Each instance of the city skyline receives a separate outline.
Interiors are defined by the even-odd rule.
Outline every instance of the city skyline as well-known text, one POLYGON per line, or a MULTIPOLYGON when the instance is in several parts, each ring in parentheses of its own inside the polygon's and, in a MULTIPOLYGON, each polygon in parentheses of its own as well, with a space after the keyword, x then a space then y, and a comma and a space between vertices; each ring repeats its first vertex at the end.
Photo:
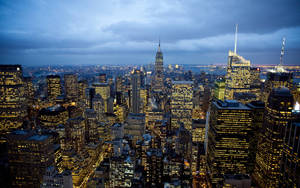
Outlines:
POLYGON ((237 1, 217 2, 195 1, 137 1, 133 0, 104 2, 94 1, 83 2, 79 1, 31 1, 27 3, 19 2, 0 1, 0 49, 1 64, 20 64, 24 66, 51 65, 120 64, 149 64, 155 61, 153 55, 156 51, 159 38, 161 39, 162 49, 165 64, 226 64, 228 51, 234 49, 234 25, 239 24, 238 44, 237 53, 250 60, 252 64, 279 64, 280 50, 283 36, 287 38, 284 60, 284 65, 294 65, 299 64, 300 36, 300 19, 299 2, 294 0, 284 1, 237 1))

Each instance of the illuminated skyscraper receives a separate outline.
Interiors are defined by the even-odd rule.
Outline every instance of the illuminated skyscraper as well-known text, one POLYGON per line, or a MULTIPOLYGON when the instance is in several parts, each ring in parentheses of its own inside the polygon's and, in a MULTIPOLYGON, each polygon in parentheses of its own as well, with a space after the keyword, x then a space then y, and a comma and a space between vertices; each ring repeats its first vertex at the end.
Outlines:
POLYGON ((250 61, 245 59, 237 54, 231 51, 229 51, 228 63, 227 68, 226 81, 225 98, 228 99, 233 99, 235 93, 249 92, 251 84, 250 74, 250 61))
POLYGON ((32 105, 34 101, 34 89, 32 79, 32 77, 24 77, 24 80, 25 94, 28 106, 29 104, 32 105))
POLYGON ((251 64, 250 61, 245 59, 241 56, 237 54, 237 26, 236 28, 235 41, 235 45, 234 52, 230 51, 229 52, 228 59, 227 72, 225 77, 226 81, 225 88, 225 99, 231 100, 233 99, 237 100, 234 95, 236 93, 253 93, 258 98, 254 98, 253 101, 258 100, 259 100, 260 94, 259 69, 255 68, 251 68, 251 64))
POLYGON ((24 85, 23 80, 22 69, 20 65, 0 65, 0 131, 8 131, 11 129, 17 128, 21 126, 23 122, 24 118, 27 114, 25 100, 25 96, 24 85))
POLYGON ((171 129, 174 130, 180 127, 180 122, 182 122, 183 123, 185 128, 190 131, 192 130, 192 123, 193 97, 193 82, 189 81, 173 81, 172 86, 171 107, 171 129))
POLYGON ((54 152, 55 152, 54 148, 53 137, 50 135, 42 135, 27 131, 17 130, 8 135, 8 159, 10 168, 10 172, 12 183, 12 187, 31 187, 36 188, 40 187, 42 180, 44 174, 48 166, 54 166, 55 157, 54 152))
POLYGON ((160 48, 160 41, 159 43, 158 50, 156 54, 155 66, 155 70, 153 89, 155 91, 162 91, 164 86, 163 81, 164 74, 163 69, 163 55, 160 48))
POLYGON ((102 98, 104 103, 104 111, 107 112, 108 108, 108 100, 110 96, 110 86, 106 83, 95 83, 94 82, 93 87, 95 90, 95 95, 99 94, 102 98))
POLYGON ((75 74, 66 74, 65 73, 64 78, 65 94, 67 99, 75 101, 77 101, 78 97, 78 84, 77 75, 75 74))
POLYGON ((283 153, 281 169, 281 173, 283 174, 281 183, 279 187, 300 187, 300 112, 299 110, 294 112, 293 113, 294 119, 292 123, 288 124, 285 131, 285 136, 283 153))
POLYGON ((287 88, 276 88, 271 91, 269 96, 265 111, 264 119, 264 123, 262 128, 262 132, 258 142, 256 158, 256 163, 253 176, 254 176, 255 180, 259 187, 278 187, 281 175, 280 169, 280 165, 282 158, 284 142, 285 131, 292 119, 292 115, 293 97, 290 92, 287 88))
POLYGON ((54 129, 60 124, 64 124, 67 122, 68 118, 68 112, 64 107, 60 106, 51 106, 53 107, 44 108, 39 111, 38 118, 39 123, 43 128, 54 129))
POLYGON ((280 69, 284 71, 273 70, 269 72, 268 71, 266 82, 265 80, 263 95, 263 101, 266 103, 271 92, 273 88, 284 87, 289 88, 287 89, 292 89, 293 85, 293 74, 282 69, 280 69))
POLYGON ((246 174, 247 170, 249 145, 249 132, 251 129, 251 109, 239 102, 232 100, 228 100, 222 101, 218 100, 212 102, 209 120, 208 140, 207 157, 207 161, 209 177, 213 185, 217 185, 222 182, 225 174, 246 174))
POLYGON ((61 95, 61 80, 59 75, 48 75, 47 78, 47 88, 48 98, 53 101, 56 100, 57 97, 61 95))
POLYGON ((133 70, 131 73, 131 97, 130 112, 135 113, 139 113, 140 111, 140 103, 141 99, 140 99, 141 81, 141 72, 138 70, 133 70))
POLYGON ((219 100, 224 100, 225 94, 225 80, 223 79, 219 79, 215 81, 214 95, 214 99, 215 98, 219 100))

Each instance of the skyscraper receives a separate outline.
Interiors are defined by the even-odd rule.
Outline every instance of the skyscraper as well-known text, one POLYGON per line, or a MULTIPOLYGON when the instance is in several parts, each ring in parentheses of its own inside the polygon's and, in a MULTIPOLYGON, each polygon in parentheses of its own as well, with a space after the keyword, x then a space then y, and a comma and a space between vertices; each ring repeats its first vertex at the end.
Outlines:
POLYGON ((153 88, 154 91, 162 91, 164 86, 163 81, 164 74, 163 71, 163 55, 161 51, 160 45, 160 41, 159 43, 158 50, 156 54, 155 67, 154 79, 153 88))
POLYGON ((217 185, 220 183, 222 183, 224 174, 246 174, 247 172, 248 157, 249 143, 249 132, 251 129, 251 109, 239 102, 232 100, 228 100, 222 101, 218 100, 212 102, 209 120, 208 141, 207 156, 207 161, 209 177, 213 185, 217 185))
POLYGON ((300 111, 297 111, 293 112, 293 122, 289 124, 286 128, 284 138, 285 136, 284 142, 284 146, 281 167, 282 178, 281 182, 280 187, 300 187, 300 133, 300 111))
POLYGON ((225 80, 223 79, 219 79, 215 81, 214 96, 214 98, 220 100, 224 100, 225 94, 225 80))
POLYGON ((64 78, 65 94, 67 99, 75 101, 77 101, 78 97, 78 84, 77 75, 75 74, 66 74, 65 73, 64 78))
POLYGON ((61 95, 61 80, 59 75, 48 75, 47 78, 47 87, 48 99, 52 100, 52 101, 56 100, 57 97, 61 95))
POLYGON ((141 81, 141 72, 138 70, 133 70, 131 73, 131 94, 130 112, 135 113, 139 113, 140 111, 140 103, 141 99, 140 99, 141 81))
POLYGON ((254 176, 255 180, 259 187, 279 187, 280 176, 282 175, 280 171, 280 164, 282 159, 285 131, 292 119, 293 97, 290 92, 287 88, 276 88, 271 91, 269 96, 268 101, 266 105, 264 118, 264 122, 261 135, 258 142, 256 158, 256 163, 253 176, 254 176))
POLYGON ((192 123, 193 97, 193 82, 189 81, 173 81, 172 86, 171 107, 171 129, 175 130, 176 129, 180 127, 180 123, 183 123, 185 128, 190 131, 192 130, 192 123))
POLYGON ((107 112, 108 110, 108 100, 110 96, 110 86, 106 83, 95 83, 92 85, 95 90, 95 95, 99 94, 102 98, 104 103, 104 111, 107 112))
POLYGON ((0 65, 0 131, 8 131, 11 129, 17 128, 21 126, 23 122, 23 120, 27 113, 26 109, 24 85, 23 80, 22 69, 20 65, 0 65))
POLYGON ((33 133, 29 131, 18 130, 13 132, 8 135, 8 159, 10 168, 10 172, 12 183, 12 187, 40 187, 42 180, 43 175, 45 172, 47 167, 54 164, 55 159, 53 142, 54 140, 51 135, 42 135, 33 133))
POLYGON ((225 77, 226 81, 225 88, 225 98, 229 100, 233 99, 238 100, 238 98, 235 98, 235 93, 252 93, 256 96, 255 97, 252 101, 258 100, 260 96, 260 92, 259 86, 260 88, 259 75, 259 69, 255 68, 251 68, 251 64, 250 61, 245 59, 241 56, 237 54, 237 27, 236 27, 234 52, 230 51, 229 52, 228 59, 227 72, 225 77))

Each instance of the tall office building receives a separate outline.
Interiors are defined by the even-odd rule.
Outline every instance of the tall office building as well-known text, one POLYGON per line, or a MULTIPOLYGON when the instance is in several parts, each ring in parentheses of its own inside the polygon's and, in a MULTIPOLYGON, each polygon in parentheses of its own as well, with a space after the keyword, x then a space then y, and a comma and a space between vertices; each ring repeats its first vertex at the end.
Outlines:
POLYGON ((172 86, 171 107, 171 129, 174 130, 180 127, 180 123, 183 123, 185 128, 190 131, 192 130, 192 120, 193 100, 193 82, 189 81, 173 81, 172 86))
POLYGON ((223 79, 219 79, 215 81, 214 90, 214 98, 220 100, 224 100, 225 94, 225 80, 223 79))
POLYGON ((249 92, 251 84, 250 74, 250 61, 245 59, 237 54, 231 51, 229 51, 228 63, 227 68, 226 79, 225 98, 228 99, 234 99, 234 93, 236 93, 249 92))
POLYGON ((223 101, 217 100, 219 101, 213 101, 211 105, 211 109, 209 119, 208 141, 207 156, 207 161, 209 177, 213 185, 216 186, 221 183, 224 179, 224 174, 246 174, 247 172, 249 144, 249 132, 251 129, 251 109, 239 102, 232 100, 227 100, 223 101))
POLYGON ((284 70, 285 69, 279 69, 282 71, 277 70, 273 70, 267 73, 267 78, 264 84, 263 99, 264 102, 266 103, 271 92, 273 88, 285 87, 291 90, 293 86, 293 74, 284 70))
POLYGON ((49 135, 43 135, 33 133, 29 131, 18 130, 11 133, 7 136, 8 142, 8 159, 10 168, 10 172, 12 183, 12 187, 29 187, 38 188, 42 182, 43 174, 45 173, 48 166, 53 166, 55 159, 53 138, 49 135))
POLYGON ((78 97, 78 84, 77 75, 75 74, 66 74, 65 73, 64 78, 65 94, 67 99, 75 101, 77 101, 78 97))
POLYGON ((56 100, 56 98, 62 94, 61 91, 61 80, 59 75, 48 75, 47 78, 47 87, 48 99, 53 100, 51 101, 56 100))
POLYGON ((137 70, 133 70, 131 73, 131 94, 130 112, 135 113, 140 113, 140 105, 141 99, 140 99, 141 81, 141 71, 137 70))
POLYGON ((0 65, 0 130, 5 132, 11 129, 17 128, 21 126, 25 117, 27 113, 25 97, 24 85, 23 80, 22 69, 20 65, 0 65))
POLYGON ((97 75, 96 78, 97 80, 96 81, 100 83, 107 83, 107 78, 105 73, 101 73, 97 75))
POLYGON ((234 99, 239 101, 239 97, 235 98, 235 94, 244 93, 251 93, 255 95, 255 97, 248 101, 252 101, 259 100, 260 98, 260 83, 259 76, 260 70, 256 68, 252 68, 251 65, 250 61, 245 59, 241 56, 237 54, 237 27, 236 27, 234 52, 230 51, 229 52, 228 59, 227 72, 225 77, 226 81, 225 88, 225 98, 229 100, 230 100, 234 99))
POLYGON ((92 85, 95 90, 95 95, 99 94, 102 98, 104 103, 104 111, 107 112, 108 112, 108 100, 110 97, 110 86, 106 83, 95 83, 92 85))
POLYGON ((271 91, 266 106, 264 118, 264 122, 261 135, 258 142, 256 158, 256 162, 253 175, 255 180, 259 187, 278 187, 281 174, 280 169, 280 165, 282 157, 284 142, 285 131, 292 119, 293 97, 290 92, 287 88, 276 88, 271 91))
POLYGON ((156 54, 155 67, 153 89, 155 91, 162 91, 164 86, 163 81, 164 74, 163 69, 163 55, 161 51, 160 45, 160 41, 159 43, 158 50, 156 54))
POLYGON ((281 167, 282 179, 279 187, 300 187, 300 111, 299 110, 293 112, 293 122, 289 124, 288 125, 285 130, 284 141, 284 146, 281 167))
POLYGON ((34 89, 32 79, 32 77, 24 77, 23 81, 24 80, 25 96, 26 96, 27 104, 30 105, 28 104, 32 105, 34 101, 34 89))

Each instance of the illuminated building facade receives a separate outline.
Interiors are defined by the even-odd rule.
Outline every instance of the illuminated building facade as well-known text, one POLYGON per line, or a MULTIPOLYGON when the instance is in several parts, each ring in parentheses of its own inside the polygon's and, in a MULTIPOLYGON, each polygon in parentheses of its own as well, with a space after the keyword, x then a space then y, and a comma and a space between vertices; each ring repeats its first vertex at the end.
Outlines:
POLYGON ((249 145, 249 132, 251 129, 251 109, 240 103, 236 101, 232 100, 225 100, 224 102, 219 100, 220 101, 213 101, 211 107, 209 119, 208 141, 207 156, 207 165, 208 169, 209 177, 213 185, 215 186, 221 183, 224 179, 224 174, 245 174, 247 171, 247 166, 249 161, 248 157, 249 145))
POLYGON ((253 175, 256 182, 260 187, 279 187, 280 176, 282 175, 280 171, 280 163, 281 163, 284 145, 284 141, 285 131, 292 119, 293 97, 290 92, 287 88, 276 88, 271 91, 269 96, 265 111, 263 127, 262 128, 262 132, 259 138, 258 142, 256 158, 256 162, 253 175))
POLYGON ((104 111, 107 112, 108 112, 108 100, 110 96, 110 86, 106 83, 95 83, 94 82, 93 87, 95 90, 95 94, 99 94, 102 98, 104 103, 104 111))
POLYGON ((130 112, 133 113, 140 113, 140 103, 141 99, 140 99, 141 81, 141 71, 139 70, 133 70, 131 73, 131 88, 130 108, 130 112))
POLYGON ((214 97, 215 99, 222 100, 223 102, 225 95, 225 80, 223 79, 219 79, 215 81, 214 90, 214 97))
POLYGON ((24 86, 23 80, 22 69, 20 65, 0 65, 0 130, 5 132, 19 127, 22 125, 24 118, 27 114, 24 86))
POLYGON ((7 136, 8 140, 8 159, 10 168, 10 172, 12 183, 12 187, 31 187, 38 188, 42 182, 43 174, 45 174, 46 168, 49 166, 54 165, 55 156, 54 155, 54 149, 53 140, 52 136, 48 135, 42 135, 33 133, 29 131, 18 130, 11 133, 7 136))
POLYGON ((173 81, 172 86, 171 107, 171 129, 174 130, 180 127, 180 122, 182 122, 183 123, 185 128, 190 131, 192 130, 192 120, 193 100, 193 82, 189 81, 173 81))
POLYGON ((298 111, 299 112, 294 112, 293 116, 295 116, 293 122, 289 124, 288 125, 285 132, 284 148, 283 151, 281 167, 282 179, 279 187, 300 187, 300 112, 298 111))
POLYGON ((124 128, 124 134, 127 135, 132 135, 135 141, 139 139, 142 139, 142 137, 145 131, 145 114, 139 113, 135 114, 130 112, 125 123, 124 128))
POLYGON ((68 117, 68 112, 64 107, 57 105, 58 106, 47 107, 49 108, 44 108, 39 111, 38 118, 40 126, 44 127, 45 128, 54 129, 57 125, 61 124, 65 124, 67 122, 69 115, 68 117))
POLYGON ((273 88, 285 87, 291 90, 293 86, 293 74, 288 72, 279 72, 275 70, 275 71, 268 72, 266 82, 265 80, 263 95, 263 101, 266 103, 271 92, 273 88))
POLYGON ((60 96, 62 94, 61 87, 61 79, 59 75, 48 75, 47 78, 47 87, 48 99, 53 100, 51 101, 55 101, 59 95, 60 96))
POLYGON ((225 98, 230 100, 234 99, 234 93, 245 92, 249 92, 251 84, 250 74, 251 75, 250 61, 245 59, 237 54, 231 51, 229 51, 228 61, 227 70, 226 77, 225 75, 226 81, 225 94, 225 98))
POLYGON ((78 97, 78 82, 77 75, 75 74, 66 74, 65 73, 64 78, 65 94, 66 98, 70 100, 77 101, 78 97))
POLYGON ((158 50, 156 54, 155 67, 153 89, 155 91, 162 91, 164 86, 163 81, 164 74, 163 65, 163 55, 161 51, 160 45, 160 41, 159 43, 158 50))
POLYGON ((88 89, 88 82, 85 80, 80 80, 78 83, 78 95, 79 101, 83 104, 87 103, 86 102, 87 97, 86 92, 87 87, 88 89))
POLYGON ((32 77, 24 77, 24 82, 25 94, 27 102, 28 105, 32 105, 34 102, 34 96, 35 98, 34 94, 35 96, 34 89, 32 79, 32 77))

